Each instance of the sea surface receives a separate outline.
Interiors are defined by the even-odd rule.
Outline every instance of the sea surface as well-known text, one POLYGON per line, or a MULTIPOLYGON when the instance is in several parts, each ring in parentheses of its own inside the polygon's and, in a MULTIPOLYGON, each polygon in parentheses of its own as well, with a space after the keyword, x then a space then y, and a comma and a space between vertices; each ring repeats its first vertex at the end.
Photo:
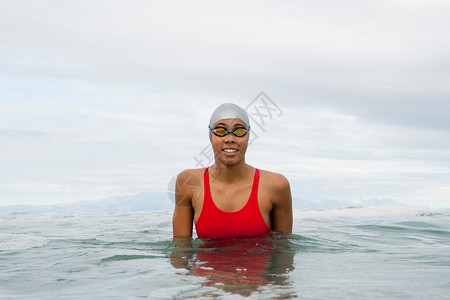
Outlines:
POLYGON ((191 241, 173 243, 171 235, 171 211, 137 213, 0 213, 0 299, 211 299, 284 299, 289 298, 312 299, 450 299, 450 209, 434 209, 403 207, 373 207, 318 211, 295 211, 293 234, 270 234, 258 238, 223 240, 201 240, 195 238, 191 241))

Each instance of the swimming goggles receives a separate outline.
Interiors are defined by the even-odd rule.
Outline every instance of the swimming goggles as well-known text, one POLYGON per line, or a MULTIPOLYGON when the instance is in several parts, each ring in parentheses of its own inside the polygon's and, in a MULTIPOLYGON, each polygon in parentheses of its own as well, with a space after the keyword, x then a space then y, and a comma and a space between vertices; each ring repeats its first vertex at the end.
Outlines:
POLYGON ((230 133, 234 134, 237 137, 241 137, 245 136, 248 132, 248 130, 244 128, 238 128, 231 132, 227 131, 225 128, 220 127, 213 129, 210 127, 209 126, 210 131, 214 133, 215 135, 219 137, 223 137, 229 134, 230 133))

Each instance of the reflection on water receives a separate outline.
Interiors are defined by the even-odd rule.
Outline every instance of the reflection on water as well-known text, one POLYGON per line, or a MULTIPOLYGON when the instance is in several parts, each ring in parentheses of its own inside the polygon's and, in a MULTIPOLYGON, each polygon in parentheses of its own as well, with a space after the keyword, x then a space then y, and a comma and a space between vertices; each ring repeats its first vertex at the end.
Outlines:
POLYGON ((172 239, 171 212, 135 213, 100 213, 78 214, 54 213, 0 213, 0 292, 0 299, 196 299, 224 298, 269 299, 298 297, 304 299, 446 299, 450 293, 450 210, 424 210, 420 208, 354 208, 334 211, 301 212, 294 216, 294 235, 271 234, 263 238, 232 240, 194 240, 187 242, 177 242, 175 248, 172 239))
POLYGON ((289 241, 295 237, 289 234, 270 233, 261 237, 230 239, 213 239, 176 242, 174 251, 171 255, 171 262, 174 267, 187 269, 190 276, 200 276, 206 279, 202 286, 214 287, 213 291, 207 292, 202 296, 207 297, 218 296, 218 291, 246 296, 256 293, 262 293, 270 289, 273 297, 274 289, 278 290, 280 298, 296 297, 289 274, 294 268, 294 258, 295 252, 289 241))

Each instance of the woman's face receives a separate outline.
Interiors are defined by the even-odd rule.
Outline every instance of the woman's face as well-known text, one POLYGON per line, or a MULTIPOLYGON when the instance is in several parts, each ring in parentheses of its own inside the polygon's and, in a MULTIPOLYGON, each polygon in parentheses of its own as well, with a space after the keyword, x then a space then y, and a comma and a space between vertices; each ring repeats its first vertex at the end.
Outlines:
POLYGON ((210 132, 211 136, 211 142, 215 157, 216 163, 221 163, 229 166, 237 164, 241 162, 245 162, 245 154, 247 149, 249 138, 248 132, 245 136, 239 137, 234 135, 232 132, 239 128, 243 129, 247 129, 247 127, 243 121, 239 119, 223 119, 215 123, 212 129, 225 128, 229 133, 222 137, 217 136, 212 132, 210 132))

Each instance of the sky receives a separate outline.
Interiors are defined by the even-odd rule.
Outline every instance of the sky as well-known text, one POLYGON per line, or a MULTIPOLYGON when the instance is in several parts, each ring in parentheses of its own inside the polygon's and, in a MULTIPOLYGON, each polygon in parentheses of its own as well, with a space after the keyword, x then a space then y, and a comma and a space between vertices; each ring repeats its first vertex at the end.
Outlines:
POLYGON ((208 162, 208 121, 213 110, 223 102, 233 102, 248 110, 253 126, 246 162, 256 167, 283 174, 289 180, 294 198, 312 201, 333 200, 355 203, 365 200, 389 198, 407 205, 450 208, 450 17, 450 2, 442 0, 312 1, 57 1, 3 0, 0 4, 0 205, 68 203, 150 191, 165 193, 174 177, 184 169, 200 167, 208 162))

